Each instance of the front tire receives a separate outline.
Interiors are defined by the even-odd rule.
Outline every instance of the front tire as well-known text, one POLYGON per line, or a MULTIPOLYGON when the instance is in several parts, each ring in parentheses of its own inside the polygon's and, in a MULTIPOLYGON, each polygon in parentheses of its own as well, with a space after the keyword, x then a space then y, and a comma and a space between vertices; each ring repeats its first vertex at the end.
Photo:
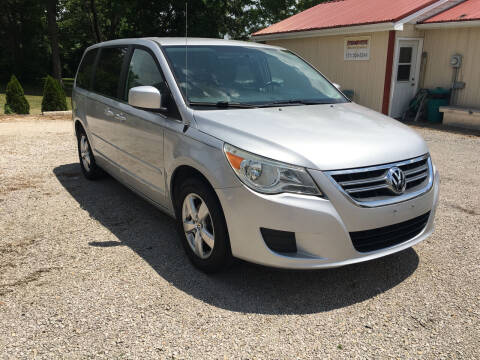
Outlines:
POLYGON ((191 178, 184 181, 180 186, 175 197, 176 201, 175 207, 182 244, 191 262, 199 269, 207 273, 211 273, 220 271, 227 267, 231 262, 232 258, 227 228, 225 218, 220 203, 213 190, 205 182, 195 178, 191 178))
POLYGON ((79 160, 82 172, 85 177, 90 180, 95 180, 103 176, 103 172, 101 168, 97 165, 88 139, 85 132, 82 128, 82 131, 78 134, 77 139, 78 152, 79 156, 79 160))

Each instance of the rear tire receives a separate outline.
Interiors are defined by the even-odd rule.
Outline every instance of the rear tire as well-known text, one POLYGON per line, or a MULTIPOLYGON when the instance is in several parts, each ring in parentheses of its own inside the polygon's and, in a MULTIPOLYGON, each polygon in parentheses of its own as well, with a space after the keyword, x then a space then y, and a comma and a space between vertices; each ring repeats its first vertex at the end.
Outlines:
POLYGON ((97 165, 87 136, 84 130, 82 128, 77 135, 77 144, 78 148, 79 160, 82 172, 85 177, 90 180, 95 180, 103 176, 104 174, 103 170, 97 165))
POLYGON ((208 273, 220 272, 231 264, 232 258, 228 233, 225 218, 219 200, 211 187, 202 180, 195 178, 190 178, 181 183, 178 188, 175 195, 175 206, 179 232, 183 246, 189 258, 193 265, 202 271, 208 273))

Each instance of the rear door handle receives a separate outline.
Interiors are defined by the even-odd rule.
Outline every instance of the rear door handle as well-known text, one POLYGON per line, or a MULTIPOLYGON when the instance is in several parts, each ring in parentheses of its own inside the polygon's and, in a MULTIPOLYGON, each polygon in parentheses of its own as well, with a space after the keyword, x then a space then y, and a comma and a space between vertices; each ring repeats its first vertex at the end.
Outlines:
POLYGON ((114 116, 114 115, 113 111, 109 108, 106 108, 104 112, 106 116, 114 116))
POLYGON ((114 115, 115 119, 116 119, 123 122, 124 121, 126 121, 126 117, 121 114, 122 113, 117 113, 116 115, 115 113, 115 117, 114 115))

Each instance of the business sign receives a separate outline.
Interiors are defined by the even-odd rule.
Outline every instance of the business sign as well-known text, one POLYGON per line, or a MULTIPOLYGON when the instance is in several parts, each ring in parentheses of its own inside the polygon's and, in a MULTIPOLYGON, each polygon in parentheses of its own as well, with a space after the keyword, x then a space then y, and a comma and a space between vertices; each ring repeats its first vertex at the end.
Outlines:
POLYGON ((370 56, 370 43, 371 39, 370 36, 365 36, 361 37, 353 37, 345 38, 344 43, 344 60, 369 60, 370 56))

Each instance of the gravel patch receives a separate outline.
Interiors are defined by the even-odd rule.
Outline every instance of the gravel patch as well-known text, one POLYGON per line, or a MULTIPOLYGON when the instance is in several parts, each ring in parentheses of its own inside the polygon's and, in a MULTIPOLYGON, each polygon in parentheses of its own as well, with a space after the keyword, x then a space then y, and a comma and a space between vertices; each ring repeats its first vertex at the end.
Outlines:
POLYGON ((341 268, 318 271, 282 271, 239 262, 225 273, 211 276, 198 272, 188 262, 179 242, 172 220, 109 177, 91 183, 82 177, 78 164, 72 123, 68 121, 41 121, 44 117, 0 120, 0 306, 0 358, 63 358, 260 359, 380 358, 475 359, 480 357, 480 177, 480 137, 424 128, 416 128, 428 141, 433 159, 441 174, 441 196, 434 235, 414 248, 385 258, 341 268))

